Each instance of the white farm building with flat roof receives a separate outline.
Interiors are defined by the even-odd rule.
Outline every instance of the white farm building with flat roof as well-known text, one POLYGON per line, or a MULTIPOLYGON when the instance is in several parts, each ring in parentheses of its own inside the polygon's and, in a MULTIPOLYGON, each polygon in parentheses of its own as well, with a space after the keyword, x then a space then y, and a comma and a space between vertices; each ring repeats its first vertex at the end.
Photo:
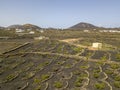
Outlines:
POLYGON ((102 47, 102 43, 101 43, 95 42, 97 43, 93 43, 92 46, 94 48, 101 49, 102 47))

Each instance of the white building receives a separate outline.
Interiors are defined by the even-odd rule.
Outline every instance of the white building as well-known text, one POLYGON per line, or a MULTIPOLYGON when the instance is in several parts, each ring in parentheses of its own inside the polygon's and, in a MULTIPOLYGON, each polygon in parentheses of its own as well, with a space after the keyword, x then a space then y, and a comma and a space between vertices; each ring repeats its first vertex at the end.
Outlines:
POLYGON ((84 32, 89 32, 89 30, 84 30, 84 32))
POLYGON ((116 33, 120 33, 120 31, 118 30, 99 30, 99 32, 105 32, 116 33))
POLYGON ((101 43, 95 42, 97 43, 93 43, 92 46, 93 48, 100 49, 102 48, 102 43, 101 43))
POLYGON ((29 34, 35 34, 35 32, 34 31, 30 31, 29 34))
POLYGON ((16 29, 16 33, 20 33, 25 31, 21 29, 16 29))
POLYGON ((40 33, 44 33, 44 31, 42 30, 40 30, 40 33))
POLYGON ((40 40, 44 39, 48 39, 50 38, 43 36, 39 36, 41 37, 34 37, 34 40, 40 40))

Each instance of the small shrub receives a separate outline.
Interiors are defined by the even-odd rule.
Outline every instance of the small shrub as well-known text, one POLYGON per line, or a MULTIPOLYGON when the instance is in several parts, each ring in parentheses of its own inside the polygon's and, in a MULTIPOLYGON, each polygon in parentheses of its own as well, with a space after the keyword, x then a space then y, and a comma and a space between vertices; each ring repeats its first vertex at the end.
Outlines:
POLYGON ((85 73, 83 73, 79 75, 81 76, 79 77, 84 77, 82 78, 87 77, 89 76, 85 73))
POLYGON ((1 71, 0 69, 0 75, 4 72, 3 68, 1 71))
POLYGON ((41 76, 41 79, 44 80, 48 79, 50 76, 47 74, 45 74, 41 76))
POLYGON ((59 65, 61 65, 66 61, 60 61, 56 63, 59 65))
POLYGON ((81 73, 81 72, 77 70, 72 73, 75 75, 80 75, 81 73))
POLYGON ((0 57, 0 63, 4 62, 3 61, 2 57, 1 59, 0 57))
POLYGON ((88 69, 88 66, 80 66, 81 69, 88 69))
POLYGON ((95 73, 93 74, 94 78, 99 78, 100 74, 99 76, 99 73, 95 73))
POLYGON ((114 85, 116 88, 120 88, 120 81, 116 81, 115 80, 114 85))
POLYGON ((92 53, 90 51, 88 54, 87 52, 86 59, 88 60, 92 55, 92 53))
POLYGON ((103 83, 96 83, 95 86, 95 88, 101 90, 105 88, 105 84, 103 83))
POLYGON ((82 85, 82 83, 78 81, 76 81, 75 84, 76 87, 81 87, 82 85))
POLYGON ((82 83, 84 79, 83 77, 77 77, 77 78, 74 84, 75 84, 76 87, 81 87, 82 85, 82 83))
POLYGON ((34 83, 40 83, 42 81, 40 79, 36 78, 34 79, 34 83))
POLYGON ((118 75, 114 77, 115 82, 116 81, 120 81, 120 75, 118 75))
POLYGON ((12 73, 10 76, 9 74, 6 78, 7 81, 10 81, 15 77, 12 73))
POLYGON ((30 73, 26 73, 23 77, 23 80, 32 78, 35 74, 34 72, 28 72, 30 73))
POLYGON ((45 61, 47 62, 44 62, 43 66, 45 66, 49 64, 49 61, 45 61))
POLYGON ((13 80, 20 74, 14 73, 7 76, 7 77, 2 79, 0 82, 1 83, 5 83, 13 80))
POLYGON ((120 67, 119 64, 111 64, 111 68, 114 69, 118 69, 120 67))
POLYGON ((75 47, 73 50, 77 52, 81 52, 82 48, 80 47, 75 47))
POLYGON ((81 82, 85 79, 82 77, 77 77, 77 80, 75 81, 81 82))
POLYGON ((53 72, 55 72, 59 71, 60 68, 58 67, 54 67, 53 70, 53 72))
POLYGON ((106 72, 104 73, 111 74, 109 75, 113 74, 113 70, 108 69, 104 71, 106 72))
POLYGON ((102 61, 106 61, 107 59, 106 55, 105 55, 102 57, 101 58, 102 61))
POLYGON ((92 71, 95 73, 99 73, 100 71, 100 69, 96 69, 92 71))
POLYGON ((58 88, 62 88, 63 86, 62 82, 58 81, 54 82, 54 87, 58 88))
POLYGON ((34 89, 36 90, 41 90, 41 86, 39 86, 34 89))
POLYGON ((119 61, 120 61, 120 53, 116 54, 116 60, 119 61))
POLYGON ((99 65, 103 65, 104 62, 100 60, 95 64, 99 65))
POLYGON ((72 65, 70 64, 66 64, 65 68, 71 68, 72 65))

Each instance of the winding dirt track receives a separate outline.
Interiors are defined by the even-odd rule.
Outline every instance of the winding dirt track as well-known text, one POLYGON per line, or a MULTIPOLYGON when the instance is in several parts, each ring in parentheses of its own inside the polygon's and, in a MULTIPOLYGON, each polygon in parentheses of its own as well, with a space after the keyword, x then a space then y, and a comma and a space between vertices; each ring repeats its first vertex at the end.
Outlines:
POLYGON ((89 81, 90 81, 89 77, 89 73, 86 69, 85 72, 87 73, 88 77, 84 78, 88 81, 84 82, 84 83, 82 87, 81 86, 81 90, 87 90, 86 87, 87 86, 89 85, 89 81))
POLYGON ((104 73, 102 68, 103 67, 99 66, 100 70, 101 73, 102 71, 105 76, 103 79, 100 80, 105 83, 109 86, 110 90, 113 90, 112 87, 109 82, 106 81, 108 77, 108 76, 105 72, 104 73))

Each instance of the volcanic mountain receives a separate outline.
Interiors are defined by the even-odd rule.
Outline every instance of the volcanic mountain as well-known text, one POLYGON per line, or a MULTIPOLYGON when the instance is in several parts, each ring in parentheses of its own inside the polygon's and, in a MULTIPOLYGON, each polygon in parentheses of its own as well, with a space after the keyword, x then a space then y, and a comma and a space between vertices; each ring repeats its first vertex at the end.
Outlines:
POLYGON ((30 24, 25 24, 23 25, 24 29, 40 29, 40 27, 36 25, 30 24))
POLYGON ((88 23, 82 22, 80 23, 79 23, 69 28, 70 29, 81 29, 94 28, 100 28, 96 26, 88 23))

